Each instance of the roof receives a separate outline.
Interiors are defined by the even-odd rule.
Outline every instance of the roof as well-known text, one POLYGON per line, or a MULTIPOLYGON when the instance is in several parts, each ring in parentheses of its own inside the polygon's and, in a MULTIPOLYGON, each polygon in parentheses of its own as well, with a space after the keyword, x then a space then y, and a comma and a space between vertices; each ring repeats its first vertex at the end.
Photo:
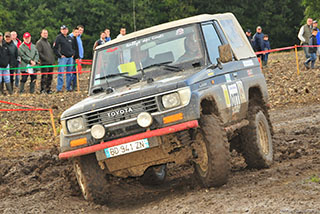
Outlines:
POLYGON ((222 28, 223 31, 231 47, 234 54, 237 59, 244 59, 256 56, 241 26, 235 17, 232 13, 224 13, 222 14, 218 14, 212 15, 208 14, 204 14, 182 19, 166 23, 158 25, 141 30, 131 33, 119 38, 114 39, 110 41, 103 45, 97 47, 96 50, 112 45, 116 44, 123 41, 131 40, 135 38, 154 33, 162 31, 168 29, 186 25, 191 24, 204 22, 212 20, 217 20, 222 28))
POLYGON ((106 46, 112 45, 119 42, 128 40, 148 34, 150 34, 154 33, 168 29, 177 27, 190 24, 203 22, 215 19, 216 15, 202 14, 203 15, 199 15, 170 22, 154 26, 144 29, 128 34, 122 37, 113 39, 105 44, 98 47, 96 48, 98 49, 102 48, 106 46))

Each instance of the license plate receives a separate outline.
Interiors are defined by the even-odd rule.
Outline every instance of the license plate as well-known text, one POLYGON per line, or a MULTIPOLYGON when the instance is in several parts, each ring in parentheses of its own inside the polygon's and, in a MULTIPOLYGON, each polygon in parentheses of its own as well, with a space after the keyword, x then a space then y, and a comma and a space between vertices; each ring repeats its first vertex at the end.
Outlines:
POLYGON ((141 139, 143 140, 139 140, 116 146, 104 149, 105 153, 107 158, 109 158, 125 154, 141 150, 149 148, 149 143, 147 139, 141 139))

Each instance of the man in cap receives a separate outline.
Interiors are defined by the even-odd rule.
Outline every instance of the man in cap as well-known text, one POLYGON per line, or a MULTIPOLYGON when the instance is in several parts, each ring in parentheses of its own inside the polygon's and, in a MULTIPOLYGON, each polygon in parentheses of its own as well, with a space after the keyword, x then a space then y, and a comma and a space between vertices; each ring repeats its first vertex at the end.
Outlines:
MULTIPOLYGON (((68 34, 68 30, 67 26, 63 25, 62 25, 60 29, 61 34, 57 36, 55 41, 53 47, 54 52, 58 58, 58 64, 61 65, 69 65, 73 64, 73 57, 75 53, 75 52, 72 47, 72 39, 68 34)), ((59 67, 57 71, 61 74, 58 74, 58 79, 57 86, 56 88, 57 92, 62 92, 62 88, 64 84, 64 80, 63 76, 62 71, 63 73, 66 68, 67 72, 71 72, 73 70, 73 66, 69 66, 67 67, 59 67)), ((72 77, 71 73, 67 73, 66 76, 66 87, 67 91, 71 91, 71 77, 72 77)))
POLYGON ((3 41, 3 35, 0 31, 0 94, 4 94, 4 86, 3 82, 4 82, 10 94, 12 94, 12 91, 10 83, 10 73, 9 69, 10 55, 9 49, 5 43, 3 41))
MULTIPOLYGON (((54 64, 55 58, 53 51, 49 42, 48 41, 48 31, 44 28, 41 32, 41 38, 37 41, 36 46, 37 49, 39 53, 40 60, 41 66, 50 66, 54 64)), ((44 74, 42 75, 41 76, 41 86, 40 93, 45 93, 52 94, 51 86, 52 80, 52 74, 44 74)), ((45 67, 41 68, 41 73, 52 73, 53 71, 53 67, 45 67)))
MULTIPOLYGON (((298 34, 298 38, 300 39, 301 43, 301 45, 306 46, 309 44, 309 40, 312 35, 312 27, 313 22, 312 18, 308 18, 307 21, 307 23, 301 27, 298 34)), ((310 58, 309 50, 309 47, 303 47, 306 58, 306 59, 310 58)))
MULTIPOLYGON (((13 42, 11 38, 11 33, 9 32, 5 32, 5 36, 4 34, 6 44, 9 49, 10 56, 10 60, 9 65, 10 63, 10 68, 17 68, 19 63, 18 60, 18 49, 14 43, 13 42)), ((17 69, 10 69, 10 74, 11 74, 10 78, 11 86, 11 90, 13 90, 14 80, 15 79, 13 74, 16 73, 17 73, 17 69)))
POLYGON ((249 42, 253 49, 252 35, 252 33, 250 29, 249 28, 246 32, 246 35, 249 42))
POLYGON ((26 82, 28 78, 29 75, 31 80, 30 83, 30 93, 34 93, 35 89, 36 80, 37 76, 33 74, 37 71, 33 68, 28 68, 31 67, 36 66, 39 60, 39 55, 38 51, 36 47, 31 41, 31 37, 30 33, 26 32, 25 32, 23 36, 23 42, 19 48, 18 52, 20 57, 21 57, 21 72, 26 75, 22 75, 21 81, 20 84, 20 88, 19 92, 22 93, 24 92, 24 87, 26 82))

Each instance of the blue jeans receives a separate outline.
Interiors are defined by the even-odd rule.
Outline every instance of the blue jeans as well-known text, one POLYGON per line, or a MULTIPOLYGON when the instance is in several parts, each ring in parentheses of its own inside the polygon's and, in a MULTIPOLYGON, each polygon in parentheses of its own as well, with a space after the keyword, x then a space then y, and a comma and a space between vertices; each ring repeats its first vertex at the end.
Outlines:
POLYGON ((5 68, 1 68, 0 73, 1 77, 0 75, 0 82, 1 84, 3 78, 3 82, 6 83, 10 83, 10 72, 9 67, 10 69, 9 64, 6 68, 8 69, 6 70, 1 70, 5 68), (5 76, 2 76, 3 75, 5 76))
MULTIPOLYGON (((73 58, 71 57, 67 58, 59 58, 58 61, 58 65, 68 65, 73 64, 73 58)), ((64 84, 64 77, 63 79, 64 74, 58 74, 57 85, 56 89, 58 90, 56 91, 61 91, 64 84)), ((66 87, 67 91, 71 91, 71 79, 72 75, 73 74, 70 73, 66 74, 66 87)), ((59 73, 64 72, 66 70, 67 72, 71 72, 73 67, 74 66, 70 66, 66 67, 59 67, 58 70, 59 73)))
POLYGON ((310 58, 308 58, 305 62, 305 64, 309 64, 310 61, 311 63, 311 68, 314 68, 314 66, 317 56, 316 58, 316 53, 310 53, 310 58))

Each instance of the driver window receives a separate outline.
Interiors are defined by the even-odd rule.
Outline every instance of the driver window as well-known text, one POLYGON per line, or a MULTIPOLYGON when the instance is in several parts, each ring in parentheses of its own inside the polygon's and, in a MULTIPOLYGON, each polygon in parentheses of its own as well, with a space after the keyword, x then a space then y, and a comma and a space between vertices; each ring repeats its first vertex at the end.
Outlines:
POLYGON ((218 46, 220 46, 222 44, 216 31, 213 25, 211 24, 204 24, 206 25, 202 25, 202 28, 206 45, 208 50, 209 58, 212 64, 216 64, 217 62, 217 58, 219 58, 219 53, 218 46))

